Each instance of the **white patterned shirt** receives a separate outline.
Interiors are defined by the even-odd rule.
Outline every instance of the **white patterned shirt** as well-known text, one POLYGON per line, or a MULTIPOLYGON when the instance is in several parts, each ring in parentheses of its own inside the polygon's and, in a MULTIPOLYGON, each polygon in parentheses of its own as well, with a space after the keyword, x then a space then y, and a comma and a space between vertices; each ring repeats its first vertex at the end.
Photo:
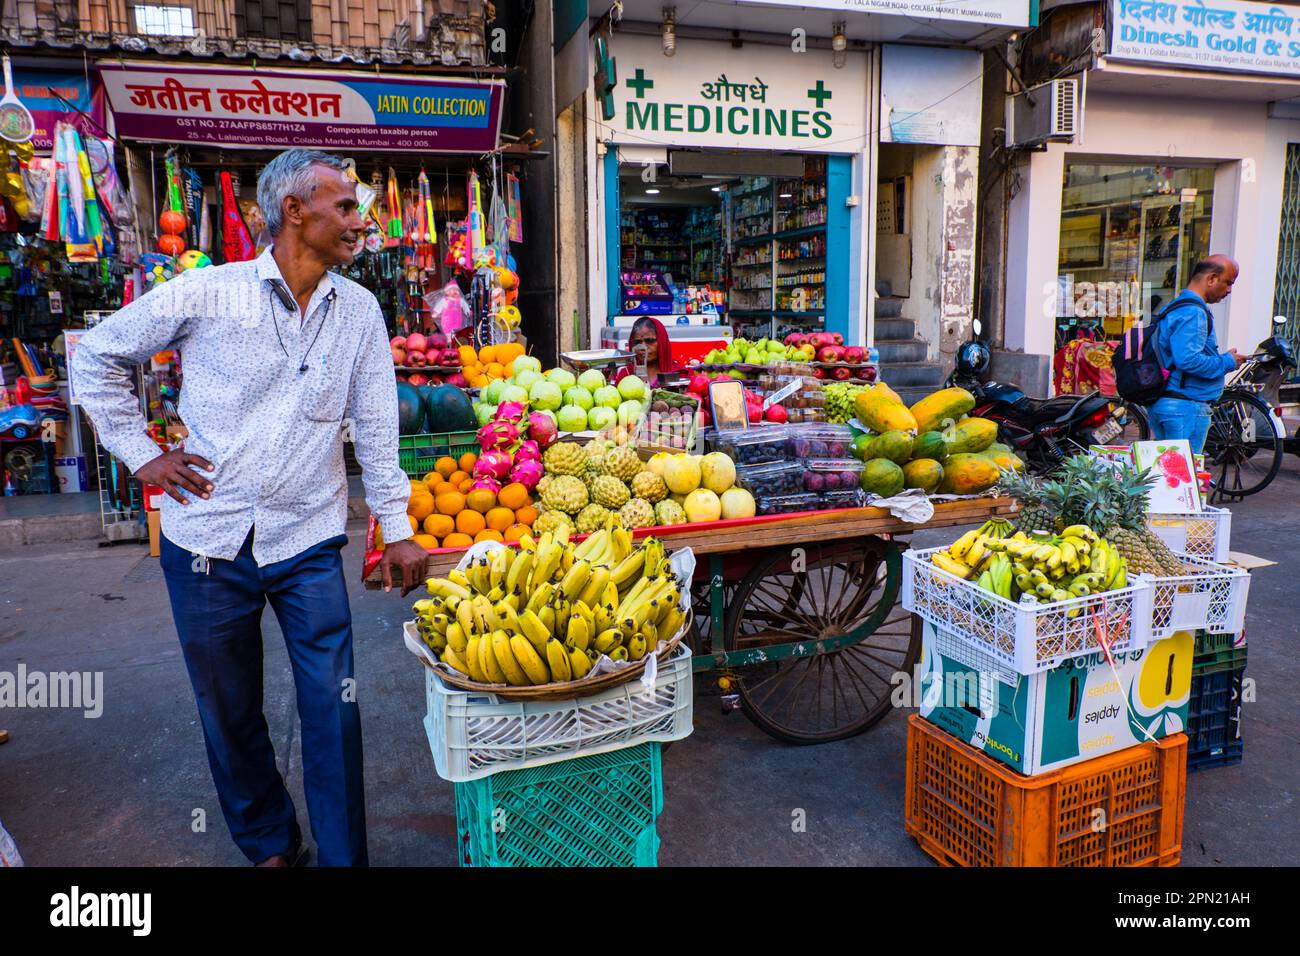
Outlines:
POLYGON ((412 536, 406 510, 410 484, 399 466, 396 385, 385 323, 373 293, 346 278, 327 272, 313 293, 304 320, 295 305, 291 312, 271 288, 282 275, 269 249, 255 260, 190 270, 154 289, 87 332, 72 358, 77 397, 94 422, 103 445, 134 472, 159 455, 130 389, 134 368, 161 350, 181 350, 183 381, 178 411, 188 430, 185 451, 211 461, 215 471, 194 470, 215 486, 206 500, 187 492, 188 506, 162 496, 162 531, 175 545, 209 558, 234 559, 254 526, 253 555, 259 566, 281 561, 344 532, 347 516, 347 485, 343 453, 344 434, 348 431, 363 471, 366 500, 389 544, 412 536))

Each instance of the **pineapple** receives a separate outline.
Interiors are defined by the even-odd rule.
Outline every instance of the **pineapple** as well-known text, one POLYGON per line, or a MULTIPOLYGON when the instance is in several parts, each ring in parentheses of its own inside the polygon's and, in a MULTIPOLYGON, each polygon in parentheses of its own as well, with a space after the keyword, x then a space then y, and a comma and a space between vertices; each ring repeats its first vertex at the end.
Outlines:
POLYGON ((1015 521, 1015 530, 1029 535, 1037 531, 1051 531, 1055 526, 1056 512, 1047 502, 1042 481, 1038 478, 1023 472, 1004 472, 1000 480, 1000 486, 1005 493, 1019 501, 1022 509, 1015 521))
POLYGON ((1176 576, 1188 573, 1186 565, 1158 536, 1151 532, 1147 524, 1148 502, 1146 495, 1147 489, 1154 479, 1147 470, 1140 472, 1126 471, 1122 478, 1112 478, 1114 489, 1113 494, 1119 514, 1119 523, 1136 537, 1151 555, 1160 570, 1152 572, 1161 575, 1176 576))

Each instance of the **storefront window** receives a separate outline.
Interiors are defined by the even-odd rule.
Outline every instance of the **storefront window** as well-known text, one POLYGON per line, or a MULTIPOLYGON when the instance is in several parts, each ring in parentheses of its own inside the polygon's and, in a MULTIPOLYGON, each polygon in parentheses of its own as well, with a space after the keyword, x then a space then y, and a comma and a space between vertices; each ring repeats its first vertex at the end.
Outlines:
POLYGON ((1126 330, 1133 322, 1154 315, 1186 285, 1194 263, 1208 255, 1215 169, 1208 166, 1186 167, 1097 163, 1066 163, 1059 245, 1057 320, 1058 347, 1083 332, 1099 329, 1110 336, 1126 330))

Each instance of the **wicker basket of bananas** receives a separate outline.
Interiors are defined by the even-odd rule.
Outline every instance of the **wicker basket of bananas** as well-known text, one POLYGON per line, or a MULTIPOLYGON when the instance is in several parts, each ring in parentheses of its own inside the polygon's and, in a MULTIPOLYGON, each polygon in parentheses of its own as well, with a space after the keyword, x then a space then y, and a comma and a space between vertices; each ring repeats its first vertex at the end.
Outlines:
POLYGON ((688 587, 694 558, 687 550, 669 558, 657 537, 634 543, 631 532, 612 521, 575 545, 564 528, 535 540, 525 535, 517 549, 492 542, 472 549, 447 578, 431 578, 425 583, 430 597, 414 603, 415 621, 408 625, 428 652, 417 655, 449 685, 466 690, 488 691, 506 700, 559 700, 585 696, 640 677, 651 659, 669 657, 692 626, 688 587))

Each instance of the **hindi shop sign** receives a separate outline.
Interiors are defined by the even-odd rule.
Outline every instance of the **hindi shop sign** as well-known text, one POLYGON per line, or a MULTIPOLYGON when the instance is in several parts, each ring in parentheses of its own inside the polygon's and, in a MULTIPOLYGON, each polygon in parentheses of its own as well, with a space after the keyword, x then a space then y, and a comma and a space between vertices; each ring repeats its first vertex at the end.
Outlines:
POLYGON ((1300 76, 1300 7, 1233 0, 1111 0, 1110 56, 1116 59, 1136 60, 1151 65, 1168 64, 1206 69, 1300 76))
POLYGON ((659 146, 689 146, 781 150, 785 151, 853 153, 865 148, 867 111, 867 54, 849 53, 843 68, 833 69, 830 51, 816 49, 799 54, 784 46, 749 44, 737 49, 728 44, 693 39, 681 41, 673 58, 664 57, 659 36, 618 35, 613 51, 617 59, 618 85, 614 91, 615 118, 603 125, 602 138, 625 144, 659 146))
POLYGON ((265 69, 211 69, 199 67, 101 62, 99 68, 120 136, 137 140, 215 145, 228 148, 307 147, 353 150, 422 151, 482 153, 496 149, 501 121, 503 82, 499 80, 468 80, 429 76, 265 69))

